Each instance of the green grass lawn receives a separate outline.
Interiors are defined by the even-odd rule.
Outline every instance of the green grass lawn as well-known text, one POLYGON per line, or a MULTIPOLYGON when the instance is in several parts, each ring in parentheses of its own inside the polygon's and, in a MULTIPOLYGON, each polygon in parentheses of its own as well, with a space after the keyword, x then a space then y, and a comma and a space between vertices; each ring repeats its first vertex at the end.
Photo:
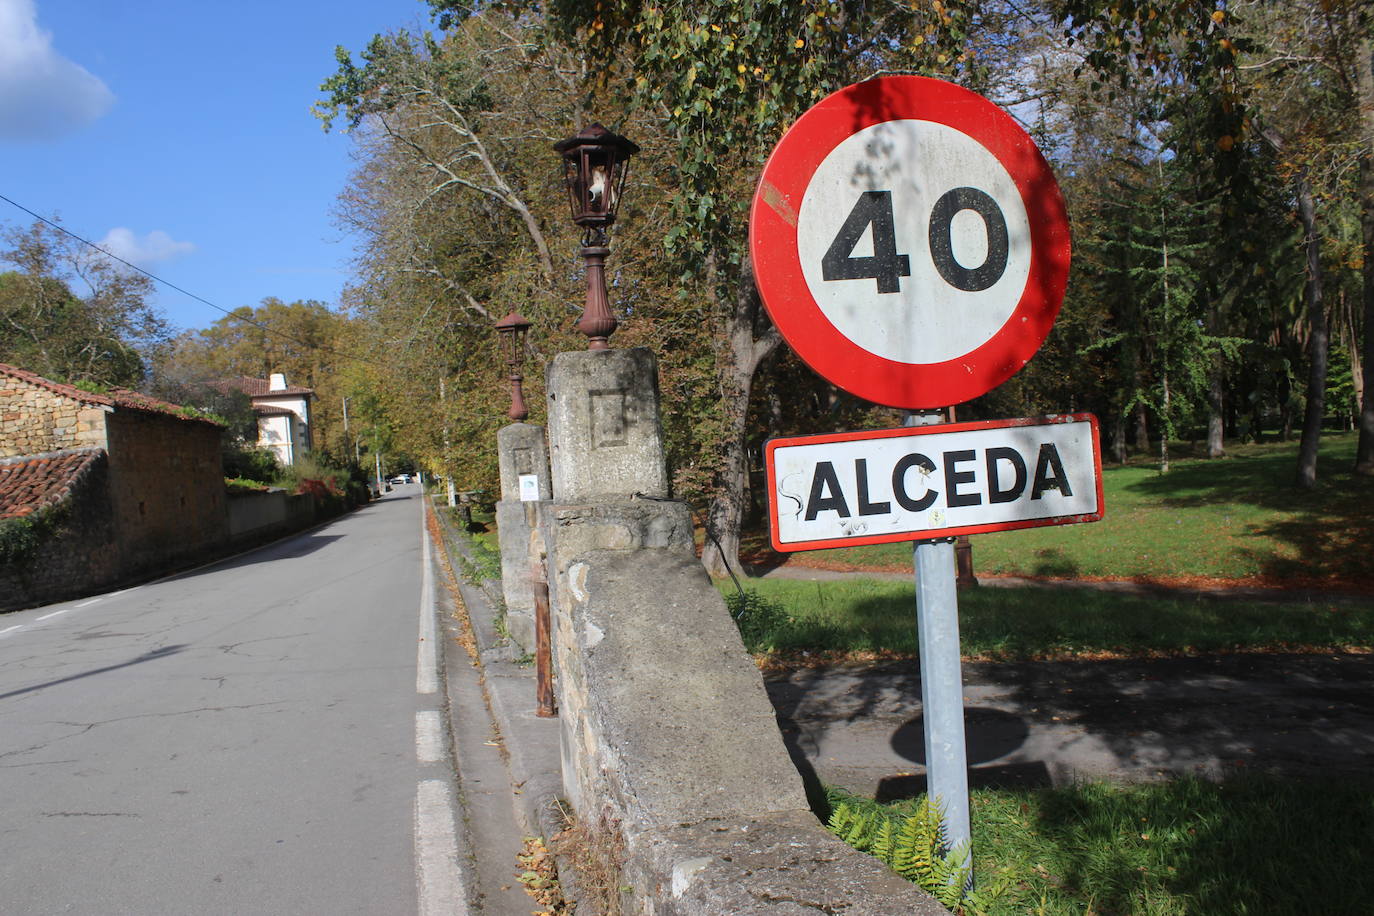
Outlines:
MULTIPOLYGON (((1147 464, 1103 468, 1105 516, 1101 522, 993 533, 973 537, 974 563, 977 574, 1069 578, 1110 578, 1166 580, 1211 579, 1248 580, 1267 584, 1369 587, 1374 581, 1374 478, 1356 477, 1351 471, 1357 436, 1350 433, 1324 435, 1315 490, 1301 491, 1293 487, 1297 443, 1269 443, 1232 446, 1228 458, 1175 460, 1168 475, 1147 464)), ((903 543, 790 554, 790 562, 802 565, 909 570, 912 545, 903 543)), ((766 534, 752 538, 755 560, 782 560, 758 545, 766 541, 766 534)))
MULTIPOLYGON (((1294 916, 1301 913, 1358 914, 1374 912, 1374 785, 1368 780, 1301 780, 1248 777, 1217 784, 1193 778, 1123 787, 1102 783, 1029 790, 975 790, 971 797, 974 875, 980 887, 1007 884, 987 912, 999 916, 1027 914, 1148 914, 1152 916, 1294 916)), ((836 793, 834 798, 899 817, 915 809, 915 800, 886 806, 836 793)))
MULTIPOLYGON (((965 656, 1003 660, 1101 654, 1136 654, 1308 648, 1354 649, 1374 646, 1374 600, 1299 599, 1282 601, 1122 595, 1078 588, 980 587, 959 592, 961 648, 965 656)), ((741 615, 741 628, 752 651, 758 652, 917 655, 914 583, 853 576, 833 582, 754 578, 743 583, 756 597, 741 615)), ((731 602, 736 589, 728 579, 716 584, 731 602)))

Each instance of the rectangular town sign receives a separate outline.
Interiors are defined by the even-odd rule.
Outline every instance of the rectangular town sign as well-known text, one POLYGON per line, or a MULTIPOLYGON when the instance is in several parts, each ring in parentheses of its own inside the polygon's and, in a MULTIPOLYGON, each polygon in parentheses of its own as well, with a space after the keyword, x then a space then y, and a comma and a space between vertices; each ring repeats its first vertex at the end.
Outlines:
POLYGON ((1038 418, 974 422, 772 439, 765 444, 771 540, 775 550, 792 551, 938 538, 965 534, 1100 520, 1103 512, 1098 423, 1090 413, 1038 418))

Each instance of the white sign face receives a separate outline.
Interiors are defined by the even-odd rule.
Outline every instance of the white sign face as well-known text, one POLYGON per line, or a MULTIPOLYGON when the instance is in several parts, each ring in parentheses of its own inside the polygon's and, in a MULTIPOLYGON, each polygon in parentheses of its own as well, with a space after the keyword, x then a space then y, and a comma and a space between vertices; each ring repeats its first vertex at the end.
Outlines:
POLYGON ((775 550, 786 551, 903 541, 1100 519, 1103 510, 1097 424, 1091 415, 954 424, 773 440, 765 446, 770 496, 770 524, 775 550))
POLYGON ((540 497, 539 490, 539 480, 537 475, 531 474, 527 474, 518 476, 519 495, 520 501, 539 501, 540 497))
POLYGON ((805 281, 821 312, 844 336, 868 352, 900 363, 927 364, 950 361, 985 344, 1005 326, 1022 298, 1031 266, 1030 224, 1020 192, 1006 168, 978 141, 951 126, 923 120, 906 119, 881 122, 860 131, 840 143, 820 164, 806 190, 799 213, 798 248, 805 281))

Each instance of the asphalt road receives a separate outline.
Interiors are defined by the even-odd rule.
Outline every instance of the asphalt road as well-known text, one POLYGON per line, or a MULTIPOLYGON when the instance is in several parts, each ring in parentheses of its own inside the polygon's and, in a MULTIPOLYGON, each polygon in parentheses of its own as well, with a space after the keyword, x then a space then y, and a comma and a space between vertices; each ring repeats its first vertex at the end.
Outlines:
POLYGON ((125 914, 466 913, 460 830, 455 832, 453 773, 434 648, 433 583, 422 527, 418 485, 397 487, 388 498, 305 534, 221 564, 118 593, 0 616, 0 914, 125 914))

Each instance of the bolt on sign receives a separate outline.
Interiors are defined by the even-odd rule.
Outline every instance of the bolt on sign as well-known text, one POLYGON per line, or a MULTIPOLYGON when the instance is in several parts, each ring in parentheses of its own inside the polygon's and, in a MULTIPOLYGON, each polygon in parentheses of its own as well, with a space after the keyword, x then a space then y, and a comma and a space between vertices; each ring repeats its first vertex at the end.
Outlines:
POLYGON ((770 440, 765 447, 771 534, 775 550, 793 551, 883 543, 1099 520, 1103 511, 1098 421, 1089 413, 1041 418, 934 425, 770 440))

